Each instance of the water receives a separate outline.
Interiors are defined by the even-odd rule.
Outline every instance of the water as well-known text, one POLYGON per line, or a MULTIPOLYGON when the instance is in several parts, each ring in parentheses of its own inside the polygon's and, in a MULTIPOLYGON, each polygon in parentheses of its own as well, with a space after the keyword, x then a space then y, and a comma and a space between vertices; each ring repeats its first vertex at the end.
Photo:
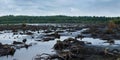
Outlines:
MULTIPOLYGON (((12 56, 8 55, 10 56, 4 56, 0 57, 0 60, 30 60, 34 59, 35 56, 43 53, 54 54, 55 53, 53 49, 52 49, 57 40, 63 40, 69 38, 73 38, 79 34, 81 34, 79 33, 84 30, 81 30, 82 31, 73 32, 66 32, 66 35, 65 36, 61 36, 61 37, 62 38, 53 40, 46 42, 39 42, 35 41, 36 39, 37 38, 33 38, 32 40, 31 36, 27 35, 23 35, 17 34, 19 35, 13 35, 12 31, 11 33, 10 31, 2 34, 0 34, 0 42, 3 44, 12 44, 13 41, 21 41, 26 38, 27 40, 27 44, 33 44, 33 46, 32 46, 27 49, 25 48, 17 49, 14 55, 12 56)), ((106 42, 106 41, 98 39, 88 38, 84 38, 81 40, 85 41, 90 42, 94 45, 110 45, 107 43, 103 43, 106 42)), ((39 33, 39 34, 35 32, 34 31, 34 36, 36 37, 42 34, 43 33, 39 33)), ((120 41, 116 40, 116 42, 115 40, 116 44, 120 44, 120 41)), ((79 38, 78 40, 80 40, 79 38)))

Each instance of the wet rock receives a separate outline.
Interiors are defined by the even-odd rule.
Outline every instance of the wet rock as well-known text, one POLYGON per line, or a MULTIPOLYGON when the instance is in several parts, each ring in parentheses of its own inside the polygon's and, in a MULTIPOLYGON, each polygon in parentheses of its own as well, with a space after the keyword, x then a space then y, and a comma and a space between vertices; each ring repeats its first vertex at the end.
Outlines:
POLYGON ((50 37, 60 38, 60 35, 56 32, 52 34, 51 34, 44 35, 50 37))
POLYGON ((0 43, 0 48, 2 45, 2 43, 0 43))
POLYGON ((111 44, 109 45, 115 44, 115 41, 110 39, 111 40, 107 40, 107 43, 111 44))
MULTIPOLYGON (((44 37, 44 39, 43 37, 41 41, 48 41, 56 39, 53 37, 44 37)), ((39 39, 39 41, 40 41, 40 40, 39 39)))
POLYGON ((62 41, 58 40, 56 44, 54 45, 54 49, 57 50, 62 50, 64 47, 64 45, 62 41))
MULTIPOLYGON (((71 38, 67 38, 69 39, 66 39, 63 41, 58 40, 56 44, 54 46, 54 50, 56 51, 57 55, 63 59, 66 59, 66 57, 68 60, 74 59, 73 60, 77 58, 81 58, 82 60, 82 58, 85 59, 83 58, 87 59, 93 55, 105 56, 112 57, 110 56, 115 57, 119 55, 118 51, 119 52, 118 48, 117 50, 115 49, 112 50, 112 46, 110 49, 106 50, 106 47, 99 46, 95 46, 93 45, 89 42, 90 43, 86 43, 83 41, 79 41, 75 39, 71 38), (68 59, 68 58, 72 58, 70 59, 68 59), (76 58, 74 58, 75 56, 76 58)), ((109 40, 110 43, 113 43, 115 41, 109 40)))
POLYGON ((13 55, 14 54, 16 50, 9 45, 1 45, 0 48, 0 56, 11 55, 13 55))
POLYGON ((90 34, 90 30, 85 30, 87 31, 83 31, 82 34, 90 34))
POLYGON ((21 32, 18 34, 23 35, 25 34, 21 32))
POLYGON ((33 35, 33 33, 31 32, 27 32, 26 35, 33 35))
POLYGON ((23 41, 21 42, 26 43, 27 39, 23 39, 23 41))
POLYGON ((12 32, 19 32, 15 29, 13 29, 12 32))
POLYGON ((13 41, 13 44, 23 44, 23 42, 21 42, 13 41))
POLYGON ((37 41, 43 41, 41 40, 34 40, 37 41))
POLYGON ((77 36, 76 35, 75 39, 80 38, 82 40, 84 37, 82 34, 77 36))
POLYGON ((59 30, 57 31, 55 32, 57 33, 63 33, 65 31, 59 30))
POLYGON ((50 30, 46 30, 46 31, 43 32, 45 33, 49 33, 54 32, 50 30))

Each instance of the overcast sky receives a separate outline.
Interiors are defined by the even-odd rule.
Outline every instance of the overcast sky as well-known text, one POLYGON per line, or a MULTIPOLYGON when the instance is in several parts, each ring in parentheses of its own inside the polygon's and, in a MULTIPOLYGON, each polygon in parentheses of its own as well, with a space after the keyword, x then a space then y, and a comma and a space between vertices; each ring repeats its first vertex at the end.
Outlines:
POLYGON ((37 16, 52 15, 61 15, 76 16, 120 16, 120 0, 0 0, 0 16, 7 15, 32 15, 37 16))

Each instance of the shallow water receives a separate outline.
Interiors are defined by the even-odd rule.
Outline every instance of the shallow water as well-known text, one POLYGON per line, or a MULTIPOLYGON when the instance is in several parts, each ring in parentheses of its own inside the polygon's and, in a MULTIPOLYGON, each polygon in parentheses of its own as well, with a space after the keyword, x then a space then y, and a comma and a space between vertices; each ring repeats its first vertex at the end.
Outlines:
MULTIPOLYGON (((72 38, 73 38, 79 34, 81 34, 79 33, 84 30, 81 30, 82 31, 73 32, 65 32, 67 33, 66 36, 62 36, 60 37, 62 38, 53 40, 46 42, 39 42, 35 41, 36 39, 37 38, 32 39, 31 36, 27 35, 23 35, 17 34, 19 35, 13 35, 12 31, 11 33, 10 31, 2 34, 0 34, 0 42, 3 44, 12 44, 13 41, 21 41, 26 38, 27 40, 27 44, 33 44, 33 46, 32 46, 27 49, 25 48, 17 49, 14 55, 13 56, 7 55, 9 56, 4 56, 0 57, 0 60, 32 60, 35 56, 43 53, 54 54, 55 53, 53 49, 52 48, 54 44, 55 44, 57 40, 63 40, 71 37, 72 38)), ((103 43, 107 41, 103 40, 90 38, 83 38, 82 41, 85 41, 90 42, 94 45, 109 45, 109 43, 103 43)), ((35 33, 34 36, 35 37, 36 37, 42 34, 43 33, 39 33, 39 34, 35 32, 33 33, 35 33)), ((116 42, 115 40, 116 44, 120 44, 120 41, 116 40, 116 42)), ((80 40, 79 38, 78 40, 80 40)))

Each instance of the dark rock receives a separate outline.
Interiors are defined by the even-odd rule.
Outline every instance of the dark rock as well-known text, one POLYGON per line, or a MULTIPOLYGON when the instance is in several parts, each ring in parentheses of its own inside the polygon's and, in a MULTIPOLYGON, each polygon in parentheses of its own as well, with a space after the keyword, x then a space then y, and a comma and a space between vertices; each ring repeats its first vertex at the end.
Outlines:
POLYGON ((46 31, 43 32, 45 33, 49 33, 54 32, 50 30, 46 30, 46 31))
POLYGON ((23 42, 21 42, 13 41, 13 44, 23 44, 23 42))
POLYGON ((45 37, 41 39, 43 40, 41 41, 48 41, 56 39, 53 37, 45 37))
POLYGON ((21 42, 26 43, 27 39, 23 39, 23 41, 21 42))
POLYGON ((64 47, 64 45, 62 41, 58 40, 56 44, 54 45, 54 49, 57 50, 62 50, 64 47))
POLYGON ((82 34, 77 36, 76 35, 75 39, 80 38, 82 40, 84 37, 82 34))
POLYGON ((16 50, 13 48, 12 48, 8 45, 2 45, 0 48, 0 56, 11 55, 13 55, 14 54, 16 50))
POLYGON ((50 37, 60 38, 60 35, 59 34, 55 32, 56 33, 44 35, 50 37))
POLYGON ((15 45, 15 47, 16 49, 25 48, 27 49, 31 46, 33 45, 27 44, 22 44, 20 45, 15 45))
POLYGON ((33 35, 33 33, 32 32, 28 32, 25 34, 29 35, 33 35))

